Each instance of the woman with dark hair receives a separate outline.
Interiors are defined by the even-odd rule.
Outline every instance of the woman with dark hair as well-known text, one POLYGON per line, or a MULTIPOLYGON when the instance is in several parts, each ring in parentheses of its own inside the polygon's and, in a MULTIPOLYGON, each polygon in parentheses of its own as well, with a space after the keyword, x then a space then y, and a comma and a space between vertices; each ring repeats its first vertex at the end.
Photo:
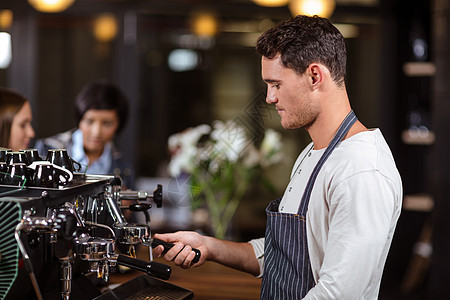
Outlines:
POLYGON ((23 96, 16 92, 6 88, 0 88, 0 146, 15 151, 28 148, 31 139, 34 137, 35 133, 31 125, 32 117, 31 107, 27 99, 23 96))
POLYGON ((122 129, 125 125, 128 114, 128 103, 126 97, 116 86, 105 80, 97 80, 86 85, 77 96, 75 102, 75 115, 78 127, 73 129, 48 138, 38 140, 35 146, 41 154, 45 154, 50 149, 56 149, 60 148, 67 149, 69 155, 75 160, 81 163, 83 167, 82 172, 86 171, 89 174, 117 175, 122 178, 124 185, 128 188, 133 188, 134 184, 132 168, 124 159, 113 143, 114 138, 122 129))

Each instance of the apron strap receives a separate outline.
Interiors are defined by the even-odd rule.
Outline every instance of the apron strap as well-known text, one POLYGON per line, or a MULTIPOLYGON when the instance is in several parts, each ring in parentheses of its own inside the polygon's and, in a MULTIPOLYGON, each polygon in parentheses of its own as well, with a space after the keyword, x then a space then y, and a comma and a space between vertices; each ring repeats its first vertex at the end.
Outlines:
POLYGON ((300 206, 297 214, 306 215, 307 210, 313 186, 320 170, 339 142, 341 142, 350 129, 357 120, 357 118, 353 110, 351 110, 341 124, 332 140, 319 160, 312 173, 308 181, 307 185, 303 194, 300 206))

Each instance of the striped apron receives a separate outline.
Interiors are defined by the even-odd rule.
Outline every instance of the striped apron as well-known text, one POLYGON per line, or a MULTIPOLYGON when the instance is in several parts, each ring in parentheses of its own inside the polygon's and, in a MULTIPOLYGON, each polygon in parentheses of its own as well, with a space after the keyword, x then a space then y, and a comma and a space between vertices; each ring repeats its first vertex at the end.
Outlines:
POLYGON ((357 119, 353 111, 350 111, 340 126, 336 134, 315 167, 309 179, 300 203, 297 214, 278 213, 278 209, 281 198, 272 201, 266 209, 267 219, 265 238, 265 246, 264 257, 265 263, 262 284, 261 299, 302 299, 315 284, 310 264, 307 241, 306 228, 306 215, 311 194, 314 183, 321 168, 325 162, 337 145, 345 136, 357 119))

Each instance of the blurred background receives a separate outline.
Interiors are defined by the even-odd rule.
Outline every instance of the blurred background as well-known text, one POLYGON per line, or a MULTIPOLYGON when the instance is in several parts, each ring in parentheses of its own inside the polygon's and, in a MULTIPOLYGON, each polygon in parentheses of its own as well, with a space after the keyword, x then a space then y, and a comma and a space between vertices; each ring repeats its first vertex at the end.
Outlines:
MULTIPOLYGON (((131 108, 128 123, 118 138, 117 145, 134 167, 138 188, 149 189, 159 182, 169 186, 171 181, 166 170, 169 157, 167 142, 169 136, 191 126, 236 118, 261 119, 254 126, 273 128, 281 133, 286 159, 267 174, 277 190, 273 193, 254 191, 241 204, 232 227, 234 240, 247 240, 264 234, 264 208, 270 200, 281 194, 288 179, 292 163, 309 139, 303 130, 284 131, 275 112, 266 106, 263 114, 254 115, 258 107, 264 106, 265 86, 260 77, 260 58, 254 50, 256 40, 261 33, 281 21, 301 12, 302 0, 281 1, 278 5, 269 0, 65 0, 61 11, 48 11, 36 0, 0 0, 0 86, 12 88, 28 97, 32 106, 36 139, 49 136, 75 127, 74 98, 84 85, 97 78, 106 78, 117 84, 129 99, 131 108)), ((450 65, 450 43, 447 31, 450 26, 450 8, 447 0, 308 0, 332 5, 327 15, 346 37, 348 53, 347 87, 353 109, 367 127, 380 127, 390 145, 402 176, 405 195, 404 208, 388 260, 379 299, 449 299, 450 291, 446 285, 450 277, 450 194, 449 190, 450 116, 450 78, 448 72, 450 65)), ((156 232, 189 228, 191 213, 188 205, 177 202, 168 207, 164 215, 154 216, 156 232)))

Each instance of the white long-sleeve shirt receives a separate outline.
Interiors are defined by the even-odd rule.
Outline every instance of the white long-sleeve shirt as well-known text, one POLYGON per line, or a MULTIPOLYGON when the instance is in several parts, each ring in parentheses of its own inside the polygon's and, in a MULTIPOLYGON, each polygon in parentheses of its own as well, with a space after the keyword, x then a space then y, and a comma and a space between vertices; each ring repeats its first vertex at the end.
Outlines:
MULTIPOLYGON (((357 134, 343 141, 337 146, 320 171, 313 188, 306 218, 308 248, 312 270, 316 284, 303 299, 377 299, 384 266, 401 208, 402 198, 402 183, 390 150, 379 129, 375 129, 357 134)), ((296 214, 306 185, 310 175, 325 149, 313 150, 311 143, 299 156, 293 168, 290 180, 279 207, 279 212, 296 214)), ((264 261, 264 238, 250 241, 260 264, 262 273, 264 261)))

